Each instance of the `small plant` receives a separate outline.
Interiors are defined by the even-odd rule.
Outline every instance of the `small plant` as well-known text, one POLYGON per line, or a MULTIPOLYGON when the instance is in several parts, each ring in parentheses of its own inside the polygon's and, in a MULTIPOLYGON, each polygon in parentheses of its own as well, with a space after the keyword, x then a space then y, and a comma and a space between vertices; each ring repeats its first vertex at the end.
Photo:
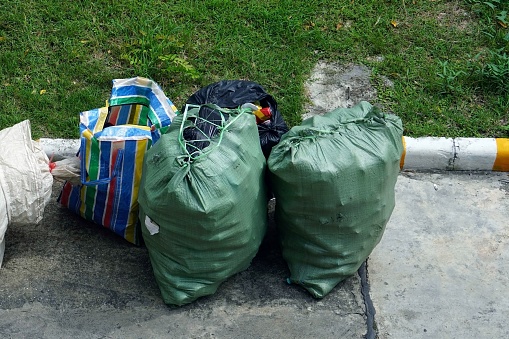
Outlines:
POLYGON ((508 54, 509 50, 509 32, 506 31, 509 26, 508 10, 502 10, 503 3, 498 0, 492 0, 492 2, 484 2, 484 5, 488 6, 492 11, 495 23, 491 25, 491 30, 492 34, 487 35, 492 38, 494 47, 488 50, 488 54, 486 58, 486 63, 478 70, 479 74, 483 77, 492 89, 498 92, 505 93, 509 93, 509 58, 508 54))
POLYGON ((439 64, 442 70, 441 72, 437 73, 437 75, 441 80, 441 86, 443 90, 442 93, 453 93, 461 91, 461 84, 458 80, 459 77, 467 74, 463 71, 459 70, 455 70, 449 65, 448 61, 439 61, 439 64))
POLYGON ((120 56, 122 60, 127 61, 132 68, 135 74, 151 77, 155 74, 169 78, 188 77, 194 80, 199 78, 199 74, 195 68, 181 55, 184 45, 173 36, 166 36, 158 34, 148 34, 143 31, 139 31, 140 38, 133 39, 123 46, 123 51, 120 56))
POLYGON ((188 61, 181 57, 175 54, 171 54, 167 55, 162 55, 157 58, 162 62, 161 69, 165 70, 169 74, 180 72, 194 80, 199 78, 200 76, 198 72, 188 61))
POLYGON ((509 18, 508 11, 509 3, 504 0, 493 0, 489 1, 473 0, 467 0, 466 2, 472 5, 474 9, 481 17, 485 24, 485 28, 483 32, 489 39, 489 45, 486 52, 477 54, 469 65, 472 74, 481 80, 480 82, 483 86, 483 88, 500 93, 509 93, 509 18))
POLYGON ((509 55, 502 48, 497 50, 489 50, 489 56, 488 61, 480 71, 484 78, 488 80, 490 84, 492 84, 495 90, 502 93, 509 93, 509 55))

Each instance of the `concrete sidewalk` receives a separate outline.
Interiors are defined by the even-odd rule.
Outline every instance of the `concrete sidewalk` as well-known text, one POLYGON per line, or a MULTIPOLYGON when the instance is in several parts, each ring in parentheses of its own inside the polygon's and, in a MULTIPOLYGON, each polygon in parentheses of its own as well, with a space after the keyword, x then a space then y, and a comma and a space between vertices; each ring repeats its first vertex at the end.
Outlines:
MULTIPOLYGON (((314 300, 303 288, 287 284, 288 270, 279 250, 273 223, 251 267, 222 284, 216 294, 202 298, 181 308, 165 306, 154 278, 146 247, 135 247, 108 230, 86 221, 53 202, 47 208, 42 224, 37 226, 8 228, 6 236, 6 250, 3 267, 0 271, 0 338, 263 338, 362 338, 367 331, 367 319, 361 289, 361 277, 356 275, 342 283, 323 300, 314 300)), ((54 202, 60 189, 58 182, 54 187, 54 202)))
POLYGON ((400 175, 396 188, 396 206, 383 238, 368 260, 368 267, 371 295, 376 311, 375 319, 380 338, 509 338, 509 326, 507 326, 509 279, 509 173, 486 172, 482 173, 453 172, 431 173, 417 173, 407 172, 400 175))
MULTIPOLYGON (((501 172, 459 172, 417 173, 401 172, 396 188, 396 206, 383 238, 367 262, 367 281, 363 270, 338 286, 322 300, 315 300, 300 287, 285 283, 288 272, 279 250, 273 226, 250 268, 225 282, 215 294, 180 308, 166 306, 162 301, 151 268, 146 248, 133 246, 106 230, 85 221, 53 203, 47 208, 45 218, 40 226, 8 228, 4 266, 0 271, 0 333, 2 338, 314 338, 406 338, 501 338, 509 336, 509 328, 505 325, 509 304, 506 292, 509 287, 509 230, 506 225, 509 214, 509 175, 501 172), (377 314, 369 307, 371 299, 377 314)), ((54 199, 60 188, 58 182, 54 187, 54 199)))

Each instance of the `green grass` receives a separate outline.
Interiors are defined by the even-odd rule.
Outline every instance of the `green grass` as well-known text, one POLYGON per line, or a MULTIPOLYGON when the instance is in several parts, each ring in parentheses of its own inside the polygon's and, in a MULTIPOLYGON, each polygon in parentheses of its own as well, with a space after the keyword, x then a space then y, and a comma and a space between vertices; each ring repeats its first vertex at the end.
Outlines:
POLYGON ((363 63, 373 70, 373 82, 378 90, 377 105, 402 117, 406 136, 445 136, 508 137, 509 91, 504 91, 504 78, 488 66, 493 65, 504 74, 504 52, 509 53, 509 46, 504 39, 509 30, 499 22, 504 10, 508 11, 509 2, 492 0, 493 8, 480 1, 470 0, 445 1, 375 0, 353 1, 274 0, 142 1, 99 1, 5 0, 0 5, 0 128, 5 128, 25 119, 31 119, 34 138, 43 137, 78 138, 79 111, 102 106, 109 95, 112 79, 142 76, 153 78, 179 108, 195 90, 221 79, 248 79, 260 83, 277 100, 280 110, 290 125, 298 124, 306 101, 304 83, 317 60, 345 63, 363 63), (394 87, 383 87, 383 77, 393 80, 394 87), (383 57, 382 61, 373 61, 375 57, 383 57))

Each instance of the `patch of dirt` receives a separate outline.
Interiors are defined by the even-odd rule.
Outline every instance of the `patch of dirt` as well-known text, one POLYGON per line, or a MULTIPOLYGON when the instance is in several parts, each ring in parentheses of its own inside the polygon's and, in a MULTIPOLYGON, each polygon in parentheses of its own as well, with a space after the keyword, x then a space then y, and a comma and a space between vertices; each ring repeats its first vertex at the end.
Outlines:
POLYGON ((375 100, 377 96, 377 91, 372 85, 370 80, 371 76, 371 69, 363 65, 350 64, 346 65, 342 65, 323 62, 319 62, 315 67, 312 72, 311 78, 306 82, 306 91, 311 102, 306 108, 306 113, 301 117, 305 119, 315 115, 321 115, 340 107, 351 107, 363 100, 371 102, 375 100))
POLYGON ((468 30, 472 25, 472 18, 470 13, 466 9, 462 8, 458 2, 452 2, 445 7, 437 16, 435 13, 435 18, 440 26, 455 28, 461 31, 468 30))

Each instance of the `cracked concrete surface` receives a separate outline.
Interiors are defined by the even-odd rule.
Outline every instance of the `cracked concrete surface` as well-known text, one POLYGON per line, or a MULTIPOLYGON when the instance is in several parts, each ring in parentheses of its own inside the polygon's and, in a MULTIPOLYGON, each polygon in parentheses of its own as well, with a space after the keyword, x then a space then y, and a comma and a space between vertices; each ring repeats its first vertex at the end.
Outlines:
POLYGON ((458 172, 434 173, 417 173, 407 172, 400 175, 396 188, 396 206, 383 238, 368 260, 368 267, 372 299, 377 313, 375 318, 381 338, 507 338, 509 334, 506 317, 509 312, 509 300, 506 295, 509 288, 509 230, 507 226, 509 203, 506 184, 509 177, 507 173, 487 172, 466 173, 458 172))

